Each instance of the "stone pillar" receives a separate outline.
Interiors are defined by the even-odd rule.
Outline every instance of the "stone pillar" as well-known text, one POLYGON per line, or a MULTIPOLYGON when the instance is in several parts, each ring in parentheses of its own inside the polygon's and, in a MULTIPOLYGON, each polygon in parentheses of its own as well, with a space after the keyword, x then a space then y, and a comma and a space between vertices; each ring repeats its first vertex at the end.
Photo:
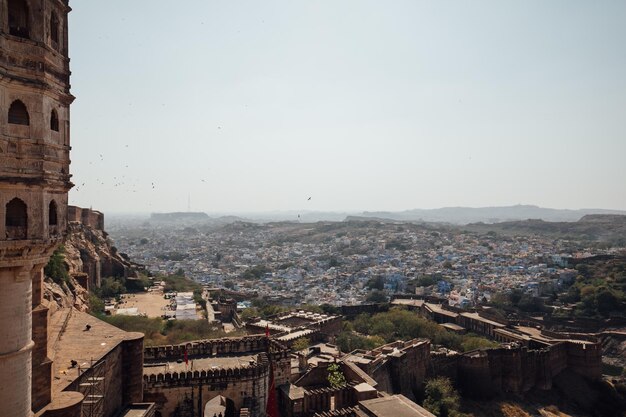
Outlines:
POLYGON ((31 306, 32 283, 30 273, 30 268, 22 267, 7 268, 0 266, 0 382, 0 403, 3 410, 11 410, 11 416, 20 417, 29 417, 31 413, 31 357, 34 344, 31 339, 32 335, 32 323, 31 306))
POLYGON ((34 347, 32 355, 32 411, 37 412, 51 401, 52 361, 47 357, 48 345, 48 333, 47 329, 48 315, 48 308, 42 305, 43 279, 43 265, 37 265, 34 269, 32 276, 32 339, 34 343, 34 347))

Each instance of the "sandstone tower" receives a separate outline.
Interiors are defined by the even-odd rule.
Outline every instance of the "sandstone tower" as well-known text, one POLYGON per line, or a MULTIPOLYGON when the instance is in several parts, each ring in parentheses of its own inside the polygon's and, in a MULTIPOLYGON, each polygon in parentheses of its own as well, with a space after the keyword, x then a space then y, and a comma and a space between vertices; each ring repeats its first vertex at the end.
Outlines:
POLYGON ((41 305, 43 268, 66 229, 67 194, 71 186, 69 171, 69 107, 74 98, 70 93, 67 18, 69 10, 68 0, 0 0, 0 382, 0 402, 5 410, 11 410, 11 416, 26 417, 50 402, 51 362, 47 357, 47 309, 41 305))

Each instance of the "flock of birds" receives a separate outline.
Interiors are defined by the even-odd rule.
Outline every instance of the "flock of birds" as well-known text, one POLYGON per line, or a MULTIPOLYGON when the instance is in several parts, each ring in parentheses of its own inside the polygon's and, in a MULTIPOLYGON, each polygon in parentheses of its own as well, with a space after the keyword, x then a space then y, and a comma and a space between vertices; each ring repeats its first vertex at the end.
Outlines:
MULTIPOLYGON (((128 178, 124 175, 118 176, 120 177, 114 176, 111 178, 115 181, 112 185, 115 189, 127 185, 131 185, 134 189, 126 190, 134 193, 138 190, 134 188, 138 185, 135 183, 128 183, 128 178)), ((88 184, 85 181, 80 184, 75 186, 73 190, 78 192, 88 184)), ((96 183, 102 186, 106 186, 106 183, 100 179, 96 179, 96 183)), ((104 161, 104 154, 99 154, 100 163, 104 161)), ((151 189, 155 191, 156 187, 155 182, 151 182, 151 189)), ((205 183, 207 181, 203 178, 199 178, 200 182, 205 183)), ((312 197, 308 196, 307 201, 311 201, 312 197)), ((297 216, 299 220, 302 215, 298 214, 297 216)), ((221 126, 218 126, 217 129, 221 130, 221 126)), ((130 165, 125 165, 126 170, 130 165)), ((125 145, 125 149, 129 147, 129 145, 125 145)), ((93 162, 89 162, 89 165, 93 165, 93 162)))

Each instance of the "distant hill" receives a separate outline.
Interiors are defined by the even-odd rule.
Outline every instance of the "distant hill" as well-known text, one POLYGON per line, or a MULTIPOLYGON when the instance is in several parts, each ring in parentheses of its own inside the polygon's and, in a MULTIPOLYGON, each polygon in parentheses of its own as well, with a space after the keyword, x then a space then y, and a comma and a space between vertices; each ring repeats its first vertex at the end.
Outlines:
POLYGON ((467 230, 481 232, 487 232, 492 231, 506 235, 535 234, 563 238, 568 238, 574 240, 585 240, 603 242, 619 246, 626 246, 626 215, 595 215, 586 215, 576 222, 549 222, 537 219, 520 221, 504 222, 494 224, 476 223, 463 226, 467 230))
POLYGON ((202 221, 209 220, 209 216, 203 212, 170 212, 168 213, 151 213, 150 219, 156 221, 164 221, 168 222, 177 221, 202 221))
POLYGON ((361 216, 369 218, 397 220, 402 221, 414 221, 439 222, 457 224, 465 224, 481 222, 486 223, 495 223, 533 219, 539 219, 551 222, 575 222, 587 215, 601 214, 626 215, 626 211, 595 209, 584 209, 576 210, 544 208, 532 205, 517 205, 513 206, 472 208, 468 207, 449 207, 434 209, 415 209, 398 212, 363 212, 361 216))

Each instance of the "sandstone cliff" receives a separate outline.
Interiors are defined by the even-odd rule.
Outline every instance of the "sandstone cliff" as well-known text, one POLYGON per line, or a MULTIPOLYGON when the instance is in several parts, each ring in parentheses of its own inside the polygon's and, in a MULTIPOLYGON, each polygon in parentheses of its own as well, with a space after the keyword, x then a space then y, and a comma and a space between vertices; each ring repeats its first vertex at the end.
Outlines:
POLYGON ((139 266, 131 262, 117 251, 105 231, 97 229, 79 222, 69 222, 65 242, 65 257, 69 272, 82 286, 91 289, 99 286, 102 278, 111 277, 137 277, 136 271, 139 266))
POLYGON ((70 216, 64 241, 63 262, 69 276, 66 280, 55 282, 47 277, 44 284, 44 297, 49 303, 48 307, 53 310, 72 306, 81 311, 88 311, 89 291, 100 286, 101 280, 108 277, 119 278, 128 278, 137 277, 137 271, 144 267, 131 262, 124 254, 120 254, 113 245, 107 234, 103 229, 104 221, 101 213, 87 209, 71 207, 70 216))
POLYGON ((86 312, 89 310, 89 295, 87 290, 79 284, 74 278, 70 277, 69 285, 66 283, 58 284, 49 279, 44 280, 44 303, 49 309, 51 315, 60 309, 73 307, 79 311, 86 312))

